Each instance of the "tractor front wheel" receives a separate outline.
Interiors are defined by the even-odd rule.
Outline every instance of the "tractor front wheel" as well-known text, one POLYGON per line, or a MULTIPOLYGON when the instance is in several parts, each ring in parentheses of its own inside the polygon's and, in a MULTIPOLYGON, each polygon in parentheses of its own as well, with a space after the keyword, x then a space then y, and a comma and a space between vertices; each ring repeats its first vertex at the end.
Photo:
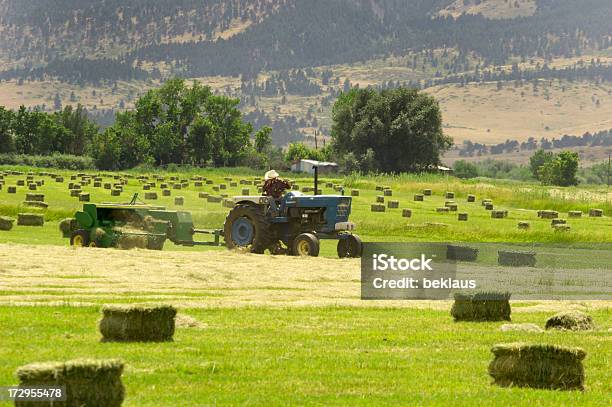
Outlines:
POLYGON ((305 256, 318 257, 320 249, 320 244, 319 240, 315 235, 308 233, 304 233, 299 235, 293 240, 292 247, 292 254, 296 256, 305 256))
POLYGON ((71 236, 70 241, 71 246, 82 247, 87 247, 89 244, 89 234, 87 231, 83 230, 77 230, 73 232, 72 232, 71 236))
POLYGON ((226 244, 229 249, 237 248, 250 250, 253 253, 262 254, 271 244, 272 238, 270 224, 266 219, 264 214, 262 208, 251 205, 238 205, 231 210, 226 219, 224 225, 224 236, 226 244))
POLYGON ((358 235, 350 235, 345 238, 338 240, 337 251, 339 258, 353 258, 360 257, 362 253, 362 241, 358 235))

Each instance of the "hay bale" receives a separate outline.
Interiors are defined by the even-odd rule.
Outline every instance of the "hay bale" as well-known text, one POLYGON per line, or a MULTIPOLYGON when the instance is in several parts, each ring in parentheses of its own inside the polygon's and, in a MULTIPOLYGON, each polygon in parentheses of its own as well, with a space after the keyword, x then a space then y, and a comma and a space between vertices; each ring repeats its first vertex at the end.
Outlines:
POLYGON ((48 207, 48 203, 37 201, 24 201, 22 204, 22 206, 35 208, 43 209, 47 209, 48 207))
POLYGON ((125 397, 125 389, 120 377, 124 368, 123 362, 117 359, 98 360, 78 359, 64 362, 55 362, 35 363, 20 367, 16 373, 21 386, 30 386, 34 387, 47 386, 65 386, 66 401, 60 402, 56 401, 38 402, 27 400, 15 400, 15 407, 55 406, 77 407, 86 406, 120 407, 125 397))
POLYGON ((399 208, 399 201, 395 200, 389 200, 387 204, 389 209, 395 209, 399 208))
POLYGON ((223 198, 219 196, 209 195, 207 198, 207 202, 212 203, 221 203, 223 198))
POLYGON ((385 212, 386 208, 385 205, 381 204, 372 204, 371 207, 371 212, 385 212))
POLYGON ((127 342, 131 341, 142 342, 159 342, 172 341, 175 329, 175 322, 176 310, 173 306, 162 305, 160 306, 104 306, 102 310, 103 316, 99 323, 99 329, 103 337, 101 341, 114 341, 127 342))
POLYGON ((536 252, 518 251, 498 250, 498 264, 502 266, 521 267, 535 267, 536 263, 536 252))
POLYGON ((204 182, 208 185, 212 185, 213 184, 213 180, 208 179, 204 182))
POLYGON ((531 323, 518 323, 514 324, 504 324, 499 328, 503 332, 531 332, 538 333, 545 332, 542 328, 535 324, 531 323))
POLYGON ((158 199, 158 195, 157 192, 146 192, 145 195, 145 199, 148 200, 156 200, 158 199))
POLYGON ((80 227, 79 223, 73 218, 67 218, 62 220, 59 224, 59 228, 62 233, 65 237, 69 237, 72 233, 73 232, 79 229, 80 227))
POLYGON ((455 197, 455 193, 453 192, 446 192, 445 194, 445 198, 448 199, 454 199, 455 197))
POLYGON ((402 217, 409 218, 413 217, 412 216, 412 210, 410 209, 403 209, 402 212, 402 217))
POLYGON ((445 206, 450 210, 448 211, 456 212, 458 209, 458 205, 456 204, 446 204, 445 206))
POLYGON ((467 197, 467 202, 472 203, 474 203, 476 200, 476 196, 471 194, 470 193, 467 197))
POLYGON ((552 227, 555 232, 568 232, 571 230, 571 226, 569 225, 563 224, 559 224, 557 225, 553 225, 552 227))
POLYGON ((236 182, 230 182, 230 187, 233 188, 237 187, 238 185, 238 183, 236 182))
POLYGON ((64 177, 59 176, 55 178, 55 181, 58 183, 63 183, 64 181, 64 177))
POLYGON ((390 189, 386 189, 383 191, 383 195, 386 196, 393 196, 393 191, 390 189))
POLYGON ((477 260, 478 256, 479 250, 478 248, 473 248, 468 246, 452 245, 447 245, 447 249, 446 258, 450 260, 461 261, 468 261, 472 262, 477 260))
POLYGON ((13 218, 4 216, 0 216, 0 230, 4 231, 8 231, 11 230, 15 221, 13 218))
POLYGON ((17 190, 17 187, 15 186, 8 186, 7 189, 7 193, 12 194, 16 194, 17 190))
POLYGON ((379 185, 378 185, 375 187, 376 191, 384 191, 384 187, 379 185))
POLYGON ((352 189, 351 192, 351 196, 354 197, 360 196, 360 190, 356 189, 352 189))
POLYGON ((294 184, 292 187, 292 190, 296 190, 298 191, 300 190, 300 186, 298 184, 294 184))
POLYGON ((495 210, 491 211, 491 218, 498 219, 502 219, 506 217, 506 212, 502 210, 495 210))
POLYGON ((110 183, 104 183, 103 188, 109 190, 112 188, 112 184, 110 183))
POLYGON ((173 184, 173 189, 176 190, 181 190, 182 188, 182 184, 176 183, 178 184, 173 184))
POLYGON ((18 185, 16 186, 25 186, 25 180, 17 180, 16 184, 18 185))
POLYGON ((223 204, 222 202, 223 207, 228 208, 234 208, 235 204, 235 202, 231 199, 223 199, 223 204))
POLYGON ((530 227, 530 223, 526 221, 522 221, 518 222, 518 229, 523 230, 528 230, 530 227))
POLYGON ((171 196, 171 190, 167 189, 163 189, 162 192, 162 196, 171 196))
POLYGON ((568 217, 571 218, 581 218, 583 213, 581 212, 583 211, 569 211, 568 213, 568 217))
POLYGON ((73 197, 79 197, 81 192, 81 191, 77 189, 74 189, 70 190, 70 196, 73 197))
POLYGON ((144 185, 143 186, 143 190, 146 191, 150 190, 151 189, 150 185, 146 184, 144 185))
POLYGON ((218 186, 213 186, 213 191, 218 192, 220 191, 220 187, 218 186))
POLYGON ((143 249, 147 249, 149 242, 148 236, 144 234, 123 233, 118 236, 116 244, 117 248, 124 250, 130 250, 136 248, 143 249))
POLYGON ((194 187, 201 187, 203 186, 203 182, 199 181, 195 181, 194 183, 194 187))
POLYGON ((250 189, 246 188, 244 188, 241 190, 241 194, 245 196, 251 195, 250 194, 250 189))
POLYGON ((485 199, 481 201, 481 206, 485 206, 485 208, 488 204, 492 204, 493 203, 492 200, 488 199, 485 199))
POLYGON ((199 192, 198 197, 204 199, 208 198, 209 194, 210 193, 204 192, 199 192))
POLYGON ((18 216, 17 225, 24 226, 44 226, 44 217, 42 214, 24 213, 19 213, 18 216))
POLYGON ((174 198, 174 204, 178 206, 180 206, 184 205, 184 197, 180 196, 178 196, 174 198))
POLYGON ((487 203, 485 206, 485 210, 490 210, 490 211, 494 210, 494 207, 492 203, 487 203))
POLYGON ((541 217, 543 219, 554 219, 558 218, 559 214, 557 211, 547 210, 543 210, 538 212, 540 218, 541 217))
POLYGON ((414 201, 424 201, 424 195, 422 194, 415 194, 414 197, 414 201))
POLYGON ((432 196, 432 190, 430 189, 424 189, 422 192, 423 195, 426 196, 432 196))
POLYGON ((468 213, 458 213, 458 221, 468 221, 468 213))
POLYGON ((119 189, 115 189, 111 190, 111 196, 120 196, 122 191, 119 189))
POLYGON ((31 184, 28 184, 28 189, 33 191, 37 190, 37 184, 33 183, 29 183, 31 184))
POLYGON ((437 209, 436 207, 436 212, 439 213, 447 213, 449 212, 449 208, 447 207, 438 207, 437 209))
POLYGON ((559 218, 557 219, 552 219, 551 222, 551 226, 559 225, 563 225, 567 224, 567 221, 564 219, 559 218))
POLYGON ((478 322, 483 321, 511 321, 511 309, 509 301, 511 293, 485 292, 482 293, 470 294, 455 293, 454 298, 454 303, 451 309, 451 314, 455 321, 474 321, 478 322))
POLYGON ((35 201, 44 202, 45 198, 45 195, 43 194, 27 193, 26 196, 25 200, 28 201, 35 201))
POLYGON ((380 195, 377 195, 376 198, 376 203, 384 203, 385 201, 385 200, 384 196, 380 195))
POLYGON ((589 209, 589 217, 603 217, 603 210, 601 209, 589 209))
POLYGON ((227 189, 227 185, 225 184, 220 184, 219 187, 220 190, 225 190, 227 189))
POLYGON ((505 387, 525 387, 560 390, 584 390, 584 369, 582 362, 586 355, 585 351, 580 348, 563 347, 554 345, 536 344, 512 343, 495 345, 491 350, 495 357, 488 367, 488 374, 494 379, 493 384, 505 387))
POLYGON ((592 317, 580 311, 567 311, 558 313, 548 319, 545 326, 546 329, 570 330, 572 331, 593 330, 595 327, 592 317))
POLYGON ((87 193, 83 192, 79 194, 79 201, 82 202, 90 202, 90 193, 87 193))

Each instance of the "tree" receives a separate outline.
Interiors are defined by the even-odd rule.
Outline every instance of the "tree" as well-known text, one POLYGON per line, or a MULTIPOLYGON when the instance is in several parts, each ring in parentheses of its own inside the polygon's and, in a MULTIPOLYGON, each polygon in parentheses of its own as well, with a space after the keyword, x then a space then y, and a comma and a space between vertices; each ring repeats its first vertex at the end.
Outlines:
POLYGON ((534 178, 541 180, 540 173, 541 168, 548 162, 554 158, 554 154, 551 152, 547 152, 542 149, 539 149, 534 153, 530 159, 530 168, 534 178))
POLYGON ((12 153, 14 150, 13 129, 14 113, 10 110, 6 110, 5 108, 0 106, 0 153, 12 153))
POLYGON ((323 158, 321 153, 317 150, 310 148, 302 143, 291 143, 288 147, 285 153, 285 160, 289 162, 294 162, 303 159, 322 160, 323 158))
MULTIPOLYGON (((121 168, 128 168, 150 160, 153 164, 186 163, 206 164, 210 160, 215 166, 234 166, 238 164, 251 146, 250 140, 253 129, 251 125, 243 121, 242 114, 238 109, 239 99, 213 95, 209 87, 203 86, 195 80, 190 87, 181 79, 168 80, 161 88, 151 90, 137 100, 133 111, 117 113, 116 122, 112 130, 119 138, 119 161, 121 168)), ((106 161, 101 157, 96 156, 107 151, 98 147, 91 150, 95 160, 106 161)))
POLYGON ((272 130, 269 126, 263 126, 255 135, 255 148, 258 153, 265 153, 269 149, 272 144, 272 140, 271 136, 272 130))
POLYGON ((478 170, 477 166, 471 163, 464 160, 458 160, 454 165, 454 172, 457 177, 462 178, 474 178, 478 177, 478 170))
POLYGON ((332 110, 333 125, 331 134, 335 151, 341 158, 352 152, 357 161, 364 164, 359 166, 361 171, 378 171, 392 173, 424 170, 440 163, 440 154, 452 146, 452 139, 443 134, 440 108, 435 99, 417 90, 399 87, 400 88, 378 92, 373 89, 355 89, 340 95, 332 110), (364 168, 366 163, 376 163, 376 168, 364 168))
POLYGON ((579 165, 579 157, 578 153, 569 151, 564 151, 555 156, 552 160, 547 161, 540 169, 541 182, 547 185, 568 186, 578 185, 578 180, 576 176, 579 165))

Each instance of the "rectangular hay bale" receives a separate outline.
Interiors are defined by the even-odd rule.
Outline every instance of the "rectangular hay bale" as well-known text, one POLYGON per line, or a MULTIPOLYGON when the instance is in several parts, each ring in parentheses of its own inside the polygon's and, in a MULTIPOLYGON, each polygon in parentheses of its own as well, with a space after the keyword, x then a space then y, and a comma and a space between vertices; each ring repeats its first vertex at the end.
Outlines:
POLYGON ((555 390, 584 390, 585 376, 582 362, 586 356, 586 352, 582 348, 565 347, 554 345, 540 344, 511 343, 494 345, 491 351, 494 357, 488 368, 488 373, 494 379, 493 384, 505 387, 513 386, 555 390))
POLYGON ((471 321, 475 322, 494 321, 511 321, 510 293, 486 292, 481 293, 469 294, 456 293, 454 296, 454 302, 451 310, 451 314, 455 321, 471 321))

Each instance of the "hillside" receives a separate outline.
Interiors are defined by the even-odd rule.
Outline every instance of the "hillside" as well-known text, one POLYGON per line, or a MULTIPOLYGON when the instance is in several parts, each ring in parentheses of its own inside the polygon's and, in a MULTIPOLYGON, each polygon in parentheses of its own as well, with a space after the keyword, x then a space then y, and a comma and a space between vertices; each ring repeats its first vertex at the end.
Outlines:
POLYGON ((353 86, 395 87, 417 86, 438 97, 443 108, 446 131, 460 143, 466 139, 493 144, 510 138, 551 137, 611 128, 612 34, 609 23, 612 14, 612 4, 607 0, 514 0, 421 0, 408 2, 397 0, 314 0, 306 2, 294 0, 163 0, 152 2, 141 0, 61 0, 41 3, 34 0, 0 0, 0 105, 15 108, 22 104, 51 111, 59 105, 83 103, 102 125, 111 123, 115 111, 130 107, 139 94, 173 76, 199 78, 218 92, 241 98, 241 108, 256 126, 272 125, 275 144, 306 140, 316 131, 325 139, 331 127, 331 107, 338 93, 353 86))

